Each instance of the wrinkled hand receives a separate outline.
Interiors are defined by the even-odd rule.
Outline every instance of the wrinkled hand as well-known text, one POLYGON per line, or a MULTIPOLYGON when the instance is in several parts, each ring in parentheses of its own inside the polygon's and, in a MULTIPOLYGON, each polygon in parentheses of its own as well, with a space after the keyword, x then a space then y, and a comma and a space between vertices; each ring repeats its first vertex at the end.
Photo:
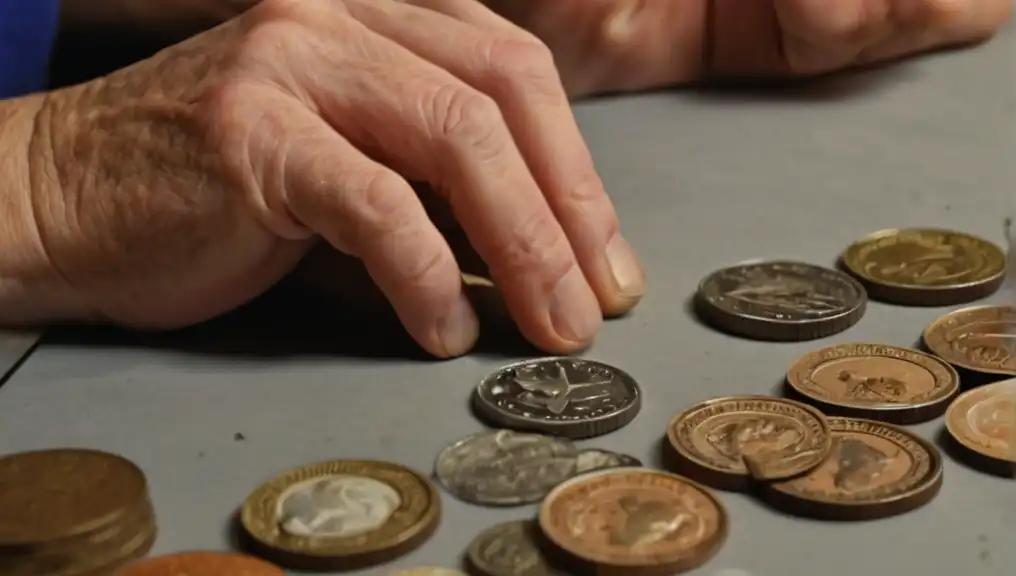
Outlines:
POLYGON ((485 0, 488 5, 538 35, 552 48, 568 91, 574 96, 608 91, 647 89, 718 77, 813 75, 897 58, 933 49, 983 40, 998 30, 1011 16, 1013 0, 554 0, 485 0))
POLYGON ((544 350, 569 353, 591 341, 605 315, 633 307, 644 291, 644 277, 631 249, 619 232, 617 218, 575 123, 548 50, 542 43, 472 0, 420 0, 416 6, 389 0, 266 0, 241 17, 106 78, 50 95, 39 114, 33 148, 33 205, 43 247, 77 301, 85 303, 79 315, 136 327, 167 328, 191 324, 219 315, 255 297, 286 275, 321 238, 337 250, 361 259, 413 337, 429 352, 442 357, 464 353, 474 344, 478 329, 452 252, 405 179, 429 182, 440 192, 490 271, 522 333, 544 350))

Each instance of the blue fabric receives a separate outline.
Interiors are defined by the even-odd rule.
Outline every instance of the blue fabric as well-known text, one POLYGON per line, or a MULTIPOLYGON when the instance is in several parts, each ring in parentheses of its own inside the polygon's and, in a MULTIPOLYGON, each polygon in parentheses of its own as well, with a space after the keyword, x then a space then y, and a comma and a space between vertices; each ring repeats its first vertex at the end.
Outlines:
POLYGON ((45 89, 47 81, 49 60, 58 25, 60 0, 0 0, 0 99, 18 96, 45 89))

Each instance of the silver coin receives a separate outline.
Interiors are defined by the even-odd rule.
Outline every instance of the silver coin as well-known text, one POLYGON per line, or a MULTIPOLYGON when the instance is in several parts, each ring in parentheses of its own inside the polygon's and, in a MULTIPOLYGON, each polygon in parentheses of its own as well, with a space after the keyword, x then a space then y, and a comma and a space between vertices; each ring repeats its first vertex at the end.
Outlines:
POLYGON ((597 436, 619 429, 633 420, 641 408, 641 391, 635 380, 624 371, 602 363, 588 360, 562 357, 541 359, 519 362, 503 367, 483 380, 477 387, 474 394, 474 405, 479 415, 495 425, 517 430, 535 431, 575 439, 597 436))
POLYGON ((542 554, 536 541, 538 526, 532 521, 513 521, 492 526, 475 537, 467 548, 466 557, 473 568, 487 576, 557 576, 564 573, 554 570, 542 554))
POLYGON ((609 468, 626 467, 642 467, 643 465, 639 459, 629 455, 598 449, 588 449, 579 451, 576 457, 575 474, 582 474, 588 472, 609 468))

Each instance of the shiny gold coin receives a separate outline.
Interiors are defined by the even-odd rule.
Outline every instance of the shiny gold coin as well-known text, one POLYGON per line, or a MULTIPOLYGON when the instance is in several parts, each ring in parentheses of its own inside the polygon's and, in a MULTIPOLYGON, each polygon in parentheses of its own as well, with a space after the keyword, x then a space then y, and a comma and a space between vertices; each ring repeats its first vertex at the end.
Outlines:
POLYGON ((283 555, 272 559, 281 564, 294 565, 312 564, 315 568, 372 564, 390 560, 417 547, 432 534, 439 521, 440 501, 431 483, 419 473, 394 463, 358 460, 337 460, 315 463, 285 472, 256 489, 245 501, 241 515, 242 526, 257 543, 283 555))
POLYGON ((1016 376, 1016 307, 988 305, 958 309, 938 318, 927 327, 922 335, 924 344, 931 352, 955 366, 975 372, 1016 376))
POLYGON ((946 427, 951 436, 966 449, 993 460, 1016 464, 1016 401, 1016 379, 1010 379, 969 390, 960 395, 949 408, 946 414, 946 427))
POLYGON ((842 257, 844 268, 864 284, 870 298, 904 305, 941 306, 968 302, 991 295, 1001 287, 1006 271, 1006 257, 1001 248, 981 238, 964 233, 945 230, 916 228, 885 230, 863 237, 847 248, 842 257))

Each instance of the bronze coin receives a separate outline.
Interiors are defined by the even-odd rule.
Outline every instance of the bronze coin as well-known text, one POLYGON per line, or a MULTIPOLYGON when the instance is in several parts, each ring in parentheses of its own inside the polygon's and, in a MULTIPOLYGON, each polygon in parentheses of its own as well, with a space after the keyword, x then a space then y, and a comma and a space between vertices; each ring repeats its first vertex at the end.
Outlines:
POLYGON ((483 531, 472 540, 466 551, 466 557, 470 567, 475 571, 485 576, 556 576, 562 574, 551 565, 541 550, 537 525, 529 519, 498 524, 483 531))
POLYGON ((1016 464, 1016 379, 1010 379, 969 390, 960 395, 949 408, 946 414, 946 427, 952 437, 965 448, 990 459, 1016 464))
POLYGON ((147 498, 147 483, 143 472, 129 460, 113 454, 86 449, 56 449, 13 454, 0 458, 0 548, 38 544, 75 536, 103 528, 129 512, 147 498))
POLYGON ((680 471, 712 486, 724 489, 744 489, 749 486, 748 479, 771 481, 800 475, 818 466, 825 458, 831 446, 831 434, 823 414, 813 407, 788 399, 759 396, 740 396, 707 400, 674 416, 668 426, 667 437, 679 460, 680 471))
POLYGON ((725 540, 727 532, 727 514, 722 505, 709 490, 687 479, 665 472, 640 468, 619 468, 590 473, 565 482, 550 492, 541 505, 538 516, 539 525, 545 537, 578 564, 620 575, 674 574, 701 566, 716 554, 725 540))
POLYGON ((1002 286, 1006 270, 1006 257, 1001 248, 981 238, 963 233, 945 230, 916 228, 883 230, 861 238, 847 248, 842 257, 843 266, 864 284, 870 298, 904 305, 941 306, 969 302, 992 294, 1002 286))
POLYGON ((190 552, 154 557, 130 564, 121 570, 117 576, 284 576, 284 572, 279 568, 262 560, 239 554, 219 552, 190 552))
POLYGON ((900 427, 870 420, 832 417, 827 420, 833 433, 833 446, 829 456, 820 466, 803 476, 762 486, 762 496, 773 505, 790 513, 824 519, 859 520, 879 518, 904 513, 924 505, 936 496, 942 483, 942 457, 935 446, 900 427))
POLYGON ((959 309, 939 317, 926 328, 923 334, 924 345, 933 353, 955 366, 976 372, 1016 376, 1016 306, 986 305, 959 309))
POLYGON ((929 420, 942 415, 959 390, 960 381, 957 371, 943 360, 916 350, 877 344, 849 343, 830 346, 804 355, 795 362, 787 372, 787 384, 796 392, 816 404, 827 413, 834 413, 845 416, 864 417, 901 424, 910 424, 929 420))

